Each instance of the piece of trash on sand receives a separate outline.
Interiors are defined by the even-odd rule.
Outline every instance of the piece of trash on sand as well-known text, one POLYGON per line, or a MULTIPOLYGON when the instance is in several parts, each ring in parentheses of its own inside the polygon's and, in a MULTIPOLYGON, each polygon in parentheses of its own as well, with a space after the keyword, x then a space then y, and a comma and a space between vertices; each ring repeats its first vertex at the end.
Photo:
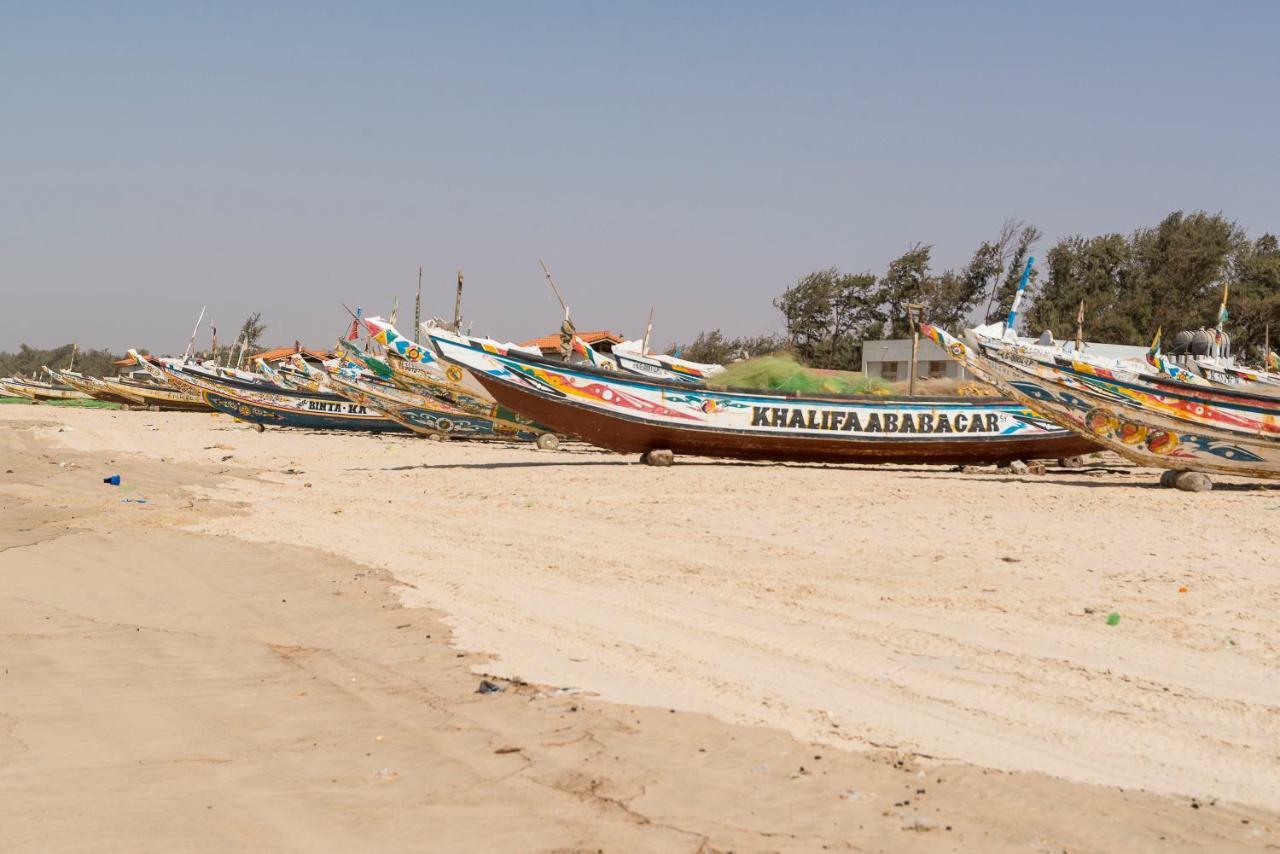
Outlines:
POLYGON ((1188 587, 1184 585, 1178 588, 1178 592, 1180 593, 1184 593, 1188 592, 1188 587))
POLYGON ((1117 625, 1120 621, 1120 615, 1116 612, 1111 612, 1108 616, 1105 623, 1109 626, 1113 626, 1117 625))
POLYGON ((519 747, 503 747, 495 750, 494 753, 500 755, 518 753, 523 749, 519 747))
POLYGON ((371 776, 376 780, 383 781, 390 781, 399 777, 398 773, 388 768, 384 767, 376 770, 371 776))
POLYGON ((148 503, 148 500, 144 498, 127 498, 121 500, 121 503, 129 503, 144 504, 148 503))
POLYGON ((475 692, 479 694, 488 694, 504 691, 503 687, 487 680, 481 680, 475 692))
POLYGON ((117 474, 109 476, 103 479, 103 483, 115 486, 119 486, 121 482, 121 476, 117 474))

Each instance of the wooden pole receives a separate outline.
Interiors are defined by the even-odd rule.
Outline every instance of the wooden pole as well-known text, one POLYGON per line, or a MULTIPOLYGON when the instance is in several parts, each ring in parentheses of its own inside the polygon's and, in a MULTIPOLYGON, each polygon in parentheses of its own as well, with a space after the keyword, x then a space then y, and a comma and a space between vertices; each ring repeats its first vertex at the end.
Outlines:
POLYGON ((919 304, 908 304, 907 308, 909 320, 912 330, 912 347, 909 371, 909 389, 908 396, 914 396, 917 371, 917 360, 919 340, 919 329, 917 321, 917 313, 924 307, 919 304))
POLYGON ((421 301, 422 279, 422 266, 418 267, 418 282, 417 293, 415 302, 414 325, 414 340, 416 346, 420 343, 421 325, 421 301))
POLYGON ((1076 321, 1077 321, 1075 341, 1075 346, 1077 358, 1081 355, 1083 340, 1083 333, 1082 333, 1084 317, 1084 309, 1085 303, 1082 298, 1079 304, 1076 321))
POLYGON ((464 276, 462 268, 458 268, 455 301, 455 308, 453 324, 453 332, 461 334, 461 303, 463 290, 464 276))
POLYGON ((73 343, 73 350, 71 355, 70 364, 67 371, 74 371, 75 360, 78 349, 78 343, 73 343))
POLYGON ((202 306, 202 308, 194 328, 187 348, 184 352, 183 358, 183 362, 187 361, 194 347, 195 341, 199 326, 203 320, 207 306, 202 306))
POLYGON ((654 306, 651 307, 642 343, 642 355, 648 355, 649 351, 649 345, 651 336, 654 311, 654 306))
POLYGON ((569 308, 561 295, 547 266, 543 260, 539 258, 539 263, 550 286, 553 292, 565 313, 565 318, 568 319, 569 315, 569 308))

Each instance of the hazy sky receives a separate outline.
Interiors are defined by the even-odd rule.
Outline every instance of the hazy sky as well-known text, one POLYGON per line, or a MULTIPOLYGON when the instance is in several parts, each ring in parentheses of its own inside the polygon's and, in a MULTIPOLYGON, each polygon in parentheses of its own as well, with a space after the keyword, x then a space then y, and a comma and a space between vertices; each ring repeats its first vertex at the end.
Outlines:
POLYGON ((555 330, 560 315, 536 264, 546 258, 583 329, 606 327, 638 336, 650 306, 656 304, 655 341, 685 340, 706 327, 738 334, 781 328, 770 299, 798 277, 820 267, 876 271, 916 241, 934 243, 938 265, 958 265, 1011 214, 1034 222, 1053 238, 1149 225, 1174 208, 1222 210, 1254 233, 1280 228, 1280 50, 1280 3, 1163 3, 651 3, 623 4, 0 3, 0 349, 76 341, 83 345, 181 350, 203 302, 226 339, 249 311, 263 312, 270 342, 327 345, 344 325, 342 302, 385 314, 396 294, 410 319, 417 266, 425 267, 424 314, 451 315, 454 268, 467 272, 464 312, 477 332, 519 339, 555 330))

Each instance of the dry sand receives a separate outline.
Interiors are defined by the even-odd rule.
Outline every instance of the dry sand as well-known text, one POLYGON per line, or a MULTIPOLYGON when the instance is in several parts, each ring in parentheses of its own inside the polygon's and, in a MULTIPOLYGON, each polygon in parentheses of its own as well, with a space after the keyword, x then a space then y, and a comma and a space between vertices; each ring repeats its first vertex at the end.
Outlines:
POLYGON ((748 465, 693 461, 658 470, 579 447, 563 452, 415 440, 250 430, 222 416, 0 407, 0 850, 818 850, 1221 850, 1280 846, 1275 806, 1280 802, 1280 584, 1267 561, 1276 551, 1277 489, 1245 483, 1197 496, 1151 488, 1153 473, 1129 469, 1020 478, 908 468, 748 465), (490 674, 506 691, 477 696, 478 674, 490 674), (113 471, 125 478, 121 490, 100 483, 113 471))

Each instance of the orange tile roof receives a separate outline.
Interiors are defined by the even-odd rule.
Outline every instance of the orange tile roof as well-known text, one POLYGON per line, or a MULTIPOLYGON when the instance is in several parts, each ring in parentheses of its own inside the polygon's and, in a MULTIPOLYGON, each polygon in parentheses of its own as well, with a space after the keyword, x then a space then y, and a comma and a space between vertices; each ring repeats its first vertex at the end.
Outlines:
MULTIPOLYGON (((592 346, 598 343, 605 342, 612 344, 620 343, 625 339, 619 335, 610 331, 604 330, 600 331, 577 331, 577 336, 592 346)), ((558 349, 560 345, 560 333, 556 332, 533 340, 522 342, 521 346, 538 348, 544 350, 558 349)))

